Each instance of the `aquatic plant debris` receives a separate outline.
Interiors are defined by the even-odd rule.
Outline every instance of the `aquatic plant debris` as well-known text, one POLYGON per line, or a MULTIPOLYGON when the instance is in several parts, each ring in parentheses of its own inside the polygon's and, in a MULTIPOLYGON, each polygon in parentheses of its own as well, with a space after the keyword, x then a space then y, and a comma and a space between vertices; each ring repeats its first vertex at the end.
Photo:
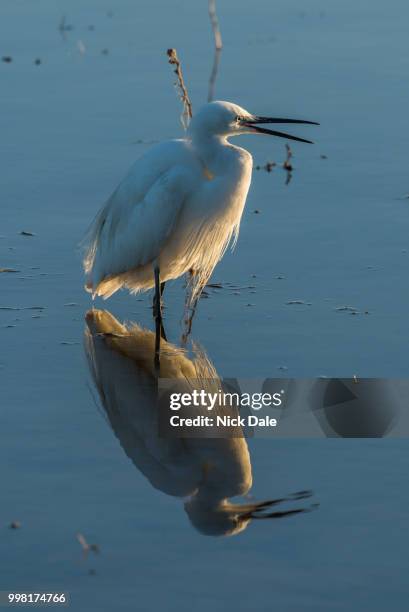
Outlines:
POLYGON ((303 300, 291 300, 286 302, 286 305, 308 305, 308 306, 312 305, 311 302, 307 302, 303 300))
POLYGON ((271 172, 273 168, 277 166, 277 163, 273 161, 267 161, 265 165, 264 166, 256 165, 255 168, 257 170, 264 170, 269 173, 271 172))
POLYGON ((63 15, 59 24, 58 29, 62 34, 65 34, 66 32, 71 31, 74 29, 73 25, 67 23, 66 21, 66 17, 64 16, 63 15))
POLYGON ((340 306, 335 308, 336 311, 357 311, 358 309, 356 307, 348 306, 340 306))
POLYGON ((86 539, 84 535, 81 533, 77 533, 76 536, 85 554, 88 554, 89 551, 96 553, 94 554, 99 554, 100 552, 100 547, 96 544, 89 544, 86 539))
POLYGON ((370 314, 369 310, 360 311, 360 310, 354 307, 350 306, 340 306, 335 308, 336 311, 342 312, 349 312, 350 315, 358 315, 363 314, 368 315, 370 314))
POLYGON ((283 164, 283 168, 289 172, 293 171, 293 167, 291 163, 291 158, 294 156, 290 147, 287 143, 285 144, 286 150, 286 158, 283 164))
POLYGON ((186 130, 193 115, 192 106, 184 80, 180 61, 177 55, 177 51, 173 48, 169 48, 167 51, 168 59, 169 63, 175 67, 174 72, 177 76, 177 80, 175 86, 179 91, 179 96, 182 102, 183 108, 181 116, 181 121, 184 128, 186 130))

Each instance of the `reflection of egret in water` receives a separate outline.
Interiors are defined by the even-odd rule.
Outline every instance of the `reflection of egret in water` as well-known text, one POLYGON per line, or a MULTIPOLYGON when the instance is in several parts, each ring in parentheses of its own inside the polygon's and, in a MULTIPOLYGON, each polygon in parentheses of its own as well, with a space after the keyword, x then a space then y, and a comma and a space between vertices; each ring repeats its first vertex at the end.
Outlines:
MULTIPOLYGON (((283 502, 309 497, 309 492, 300 492, 286 498, 261 502, 233 503, 230 498, 247 494, 252 484, 252 472, 249 452, 245 437, 213 438, 163 438, 158 436, 157 377, 152 357, 155 350, 155 334, 134 324, 126 326, 120 323, 107 311, 91 310, 86 317, 85 347, 92 375, 109 422, 127 455, 153 486, 167 494, 185 499, 184 508, 196 529, 207 535, 232 535, 244 530, 252 519, 277 518, 307 511, 311 508, 297 508, 273 511, 271 507, 283 502)), ((194 358, 188 358, 186 352, 165 341, 161 350, 161 373, 163 377, 182 380, 185 389, 189 381, 202 381, 204 385, 221 384, 213 367, 204 352, 196 346, 194 358)))

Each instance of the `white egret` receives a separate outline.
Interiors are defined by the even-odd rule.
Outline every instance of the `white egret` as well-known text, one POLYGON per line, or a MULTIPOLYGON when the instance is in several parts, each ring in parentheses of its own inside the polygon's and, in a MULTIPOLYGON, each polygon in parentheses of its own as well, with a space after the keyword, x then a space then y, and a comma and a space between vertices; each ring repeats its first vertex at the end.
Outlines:
POLYGON ((257 124, 276 124, 281 123, 316 124, 310 121, 255 116, 239 106, 230 102, 216 101, 207 104, 193 117, 185 138, 162 143, 152 148, 135 163, 99 213, 89 231, 84 266, 86 274, 86 288, 95 296, 108 297, 124 286, 133 293, 155 287, 155 319, 161 321, 161 295, 165 282, 191 272, 189 304, 194 303, 230 242, 237 240, 241 218, 251 180, 252 157, 245 149, 229 144, 228 138, 244 134, 267 134, 307 143, 312 142, 285 133, 263 128, 257 124))
MULTIPOLYGON (((225 427, 219 437, 206 438, 202 437, 179 438, 159 434, 160 411, 164 408, 158 401, 157 373, 152 365, 155 348, 155 334, 135 324, 123 325, 107 311, 91 310, 86 315, 85 347, 89 365, 104 410, 110 425, 125 452, 135 466, 149 481, 153 487, 169 495, 184 498, 184 508, 193 526, 203 534, 217 536, 234 535, 244 530, 253 519, 278 518, 310 511, 313 506, 277 509, 272 508, 284 502, 295 502, 311 496, 306 490, 283 498, 259 502, 233 503, 230 498, 247 494, 252 485, 252 467, 247 443, 240 426, 225 427)), ((195 358, 189 359, 185 351, 168 342, 164 342, 160 375, 175 382, 175 388, 188 392, 198 388, 213 392, 220 388, 221 382, 213 366, 204 352, 195 347, 195 358)), ((237 408, 217 403, 214 409, 219 415, 237 414, 237 408)), ((195 414, 207 413, 207 407, 194 407, 195 414)))

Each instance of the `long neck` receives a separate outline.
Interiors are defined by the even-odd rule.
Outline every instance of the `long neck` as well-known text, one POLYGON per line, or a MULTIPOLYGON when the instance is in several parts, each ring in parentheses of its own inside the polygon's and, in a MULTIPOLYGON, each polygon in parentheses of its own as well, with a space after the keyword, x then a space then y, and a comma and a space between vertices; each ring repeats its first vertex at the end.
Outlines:
POLYGON ((202 465, 202 477, 196 493, 196 499, 202 503, 207 503, 214 506, 222 505, 226 502, 228 498, 246 494, 249 490, 252 484, 252 473, 250 457, 247 444, 244 438, 236 438, 229 440, 223 440, 224 445, 216 445, 208 455, 202 465))
POLYGON ((210 135, 194 132, 188 135, 191 141, 191 145, 205 167, 213 175, 219 175, 223 174, 228 170, 231 159, 229 155, 229 152, 232 146, 227 141, 226 137, 220 136, 211 136, 210 135))

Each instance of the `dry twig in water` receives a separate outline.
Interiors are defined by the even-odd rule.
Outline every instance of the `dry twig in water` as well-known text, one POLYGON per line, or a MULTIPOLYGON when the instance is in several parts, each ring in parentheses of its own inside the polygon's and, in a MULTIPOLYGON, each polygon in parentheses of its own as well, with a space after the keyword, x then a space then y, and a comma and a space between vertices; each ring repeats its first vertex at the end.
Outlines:
POLYGON ((88 544, 87 540, 85 538, 82 533, 77 533, 76 537, 80 544, 83 550, 86 555, 91 551, 97 554, 100 552, 99 547, 97 544, 88 544))
POLYGON ((293 155, 290 146, 287 144, 285 145, 287 154, 286 157, 286 159, 283 164, 283 168, 288 171, 291 172, 293 169, 293 167, 291 163, 291 159, 293 155))
POLYGON ((181 101, 183 105, 183 111, 181 115, 181 121, 184 128, 186 130, 192 117, 192 105, 184 81, 181 66, 179 59, 177 55, 176 49, 171 48, 167 50, 167 54, 169 59, 169 63, 175 67, 174 72, 177 77, 177 82, 175 83, 175 87, 178 88, 181 101))
POLYGON ((283 164, 283 168, 285 169, 287 173, 286 184, 287 186, 290 182, 292 177, 292 173, 293 167, 291 163, 291 159, 293 155, 290 147, 286 142, 286 150, 287 152, 286 159, 283 164))
POLYGON ((211 102, 214 98, 215 83, 216 81, 219 66, 222 47, 222 39, 217 16, 216 9, 216 0, 209 0, 209 15, 215 42, 215 52, 213 65, 209 81, 208 98, 208 102, 211 102))
POLYGON ((216 0, 209 0, 209 14, 213 31, 216 49, 221 50, 222 48, 222 40, 218 20, 216 10, 216 0))

